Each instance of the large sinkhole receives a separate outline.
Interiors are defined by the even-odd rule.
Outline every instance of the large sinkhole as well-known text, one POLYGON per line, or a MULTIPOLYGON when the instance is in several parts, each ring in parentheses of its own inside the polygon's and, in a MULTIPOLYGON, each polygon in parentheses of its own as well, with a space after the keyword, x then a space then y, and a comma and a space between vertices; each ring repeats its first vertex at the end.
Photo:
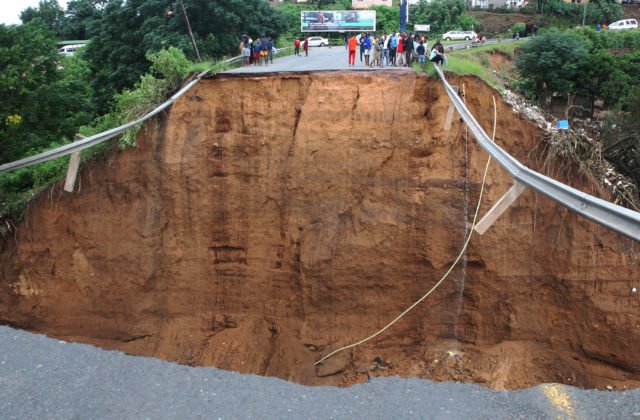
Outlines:
MULTIPOLYGON (((309 385, 351 385, 371 377, 393 375, 479 383, 494 388, 520 388, 543 382, 557 382, 586 387, 636 387, 640 378, 640 300, 634 291, 639 279, 637 244, 575 215, 529 190, 483 235, 474 236, 465 255, 441 288, 386 332, 315 367, 314 362, 327 353, 376 332, 426 292, 452 264, 469 232, 487 157, 456 117, 449 131, 443 129, 449 103, 438 81, 410 73, 392 71, 371 73, 344 72, 252 77, 221 76, 201 81, 165 115, 140 133, 138 147, 111 154, 82 168, 75 193, 68 194, 57 185, 33 200, 14 236, 3 239, 0 257, 0 323, 56 337, 183 363, 274 376, 309 385)), ((531 168, 553 172, 562 181, 595 195, 599 190, 574 167, 556 167, 541 155, 543 135, 499 100, 496 142, 531 168)), ((478 79, 460 78, 451 81, 465 89, 467 104, 485 128, 493 125, 492 96, 499 95, 478 79)), ((513 183, 501 167, 491 164, 480 214, 484 214, 513 183)))

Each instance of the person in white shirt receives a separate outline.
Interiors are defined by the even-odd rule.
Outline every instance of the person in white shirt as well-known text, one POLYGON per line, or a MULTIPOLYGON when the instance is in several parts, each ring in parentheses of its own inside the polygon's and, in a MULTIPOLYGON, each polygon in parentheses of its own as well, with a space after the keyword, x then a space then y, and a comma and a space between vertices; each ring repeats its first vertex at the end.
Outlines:
POLYGON ((390 61, 389 56, 389 45, 390 37, 385 33, 383 34, 382 43, 383 43, 382 56, 381 63, 388 66, 390 61))

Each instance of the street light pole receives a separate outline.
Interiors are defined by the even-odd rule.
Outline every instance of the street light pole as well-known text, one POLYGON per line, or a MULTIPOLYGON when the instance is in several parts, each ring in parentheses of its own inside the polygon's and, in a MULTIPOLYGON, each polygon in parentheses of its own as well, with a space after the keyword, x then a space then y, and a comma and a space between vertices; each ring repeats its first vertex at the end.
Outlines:
POLYGON ((408 20, 407 12, 408 10, 407 4, 407 0, 400 0, 400 32, 403 33, 406 31, 406 24, 408 20))
POLYGON ((179 0, 181 6, 182 12, 184 16, 188 30, 191 41, 197 57, 197 59, 200 63, 202 61, 194 38, 190 24, 185 8, 183 1, 184 0, 179 0))

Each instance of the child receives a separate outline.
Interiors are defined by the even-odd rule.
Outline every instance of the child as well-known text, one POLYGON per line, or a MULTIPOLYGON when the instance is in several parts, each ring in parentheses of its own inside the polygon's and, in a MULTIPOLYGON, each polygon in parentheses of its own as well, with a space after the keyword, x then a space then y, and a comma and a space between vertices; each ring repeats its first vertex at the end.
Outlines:
POLYGON ((422 40, 421 40, 416 50, 418 57, 419 66, 424 67, 425 61, 425 53, 426 49, 422 40))

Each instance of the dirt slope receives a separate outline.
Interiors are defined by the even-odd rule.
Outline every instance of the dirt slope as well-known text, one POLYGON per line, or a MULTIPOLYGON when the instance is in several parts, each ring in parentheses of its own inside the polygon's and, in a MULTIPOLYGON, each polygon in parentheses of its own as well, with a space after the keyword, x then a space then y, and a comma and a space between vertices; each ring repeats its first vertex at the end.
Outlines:
POLYGON ((622 5, 624 13, 623 17, 626 19, 634 18, 636 19, 640 19, 640 5, 636 4, 624 4, 622 5))
MULTIPOLYGON (((0 322, 64 338, 195 365, 213 365, 227 369, 279 377, 306 384, 345 385, 365 380, 367 375, 396 375, 476 382, 495 388, 520 388, 543 382, 562 382, 586 387, 637 386, 640 375, 640 300, 631 288, 639 287, 637 244, 572 214, 529 190, 484 236, 475 236, 463 261, 442 288, 387 333, 316 368, 313 364, 322 354, 375 332, 432 286, 453 261, 463 243, 478 195, 486 157, 457 120, 449 133, 442 129, 449 102, 438 82, 408 73, 381 72, 373 73, 327 73, 250 77, 220 76, 200 83, 140 138, 140 146, 83 169, 77 194, 61 193, 61 184, 36 199, 15 240, 2 244, 0 258, 0 322)), ((532 168, 540 167, 539 133, 525 121, 515 118, 507 105, 499 101, 497 142, 532 168)), ((492 125, 491 88, 473 78, 453 81, 465 87, 468 103, 485 128, 492 125)), ((490 168, 482 214, 509 188, 512 180, 495 164, 490 168)), ((574 171, 550 169, 585 191, 596 191, 574 171)))
POLYGON ((532 15, 517 13, 503 13, 483 11, 479 11, 471 11, 471 15, 475 17, 480 23, 480 27, 476 30, 483 35, 490 37, 507 34, 511 36, 511 30, 516 23, 531 23, 542 27, 546 26, 544 18, 539 15, 532 15))

